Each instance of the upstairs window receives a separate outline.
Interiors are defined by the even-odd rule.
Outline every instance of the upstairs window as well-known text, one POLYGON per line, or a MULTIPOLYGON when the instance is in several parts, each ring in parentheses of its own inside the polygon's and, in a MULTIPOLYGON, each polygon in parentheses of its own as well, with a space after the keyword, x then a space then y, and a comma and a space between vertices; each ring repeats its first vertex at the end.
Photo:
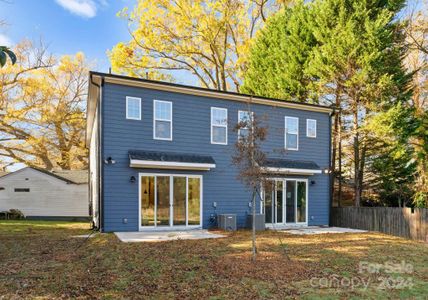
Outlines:
POLYGON ((298 121, 299 119, 295 117, 285 117, 285 149, 290 150, 298 150, 298 121))
POLYGON ((316 138, 317 134, 317 121, 313 119, 307 119, 307 127, 306 131, 307 137, 314 138, 316 138))
POLYGON ((156 100, 154 100, 154 139, 163 140, 172 140, 172 102, 156 100))
POLYGON ((228 125, 227 121, 228 117, 228 113, 227 109, 214 107, 211 107, 211 143, 214 144, 218 144, 227 145, 227 135, 228 125))
POLYGON ((126 118, 128 119, 137 120, 141 120, 141 98, 131 97, 126 97, 126 118))
POLYGON ((253 113, 248 111, 238 111, 238 122, 239 124, 245 122, 246 126, 239 128, 238 133, 238 138, 247 138, 249 134, 250 127, 253 115, 253 113))

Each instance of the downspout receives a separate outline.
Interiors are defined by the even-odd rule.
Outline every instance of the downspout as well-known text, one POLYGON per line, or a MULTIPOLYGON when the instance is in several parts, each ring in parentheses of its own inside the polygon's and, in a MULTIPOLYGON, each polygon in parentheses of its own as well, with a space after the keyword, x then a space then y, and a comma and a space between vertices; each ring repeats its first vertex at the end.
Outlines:
POLYGON ((329 113, 329 226, 333 225, 332 224, 332 212, 333 202, 334 188, 333 184, 334 180, 332 180, 334 175, 334 170, 332 170, 332 163, 333 165, 332 158, 332 154, 333 156, 332 149, 332 133, 331 135, 332 127, 332 118, 335 114, 336 112, 336 108, 334 105, 331 113, 329 113))
POLYGON ((103 201, 101 201, 103 197, 101 183, 102 167, 101 144, 101 116, 102 88, 104 85, 104 77, 101 77, 101 85, 99 85, 93 81, 93 78, 91 74, 91 83, 98 87, 99 91, 99 97, 97 110, 97 125, 96 123, 97 129, 97 152, 98 161, 97 168, 97 184, 98 192, 99 226, 99 231, 103 232, 104 227, 103 212, 103 201))

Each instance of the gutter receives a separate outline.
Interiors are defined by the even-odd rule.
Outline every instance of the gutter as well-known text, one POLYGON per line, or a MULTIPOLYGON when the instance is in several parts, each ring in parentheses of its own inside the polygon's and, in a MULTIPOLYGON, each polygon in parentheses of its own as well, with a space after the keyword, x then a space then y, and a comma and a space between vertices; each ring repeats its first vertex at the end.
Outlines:
POLYGON ((330 107, 317 104, 303 103, 294 101, 278 99, 239 93, 226 91, 222 91, 211 89, 172 83, 145 79, 113 74, 90 71, 90 75, 94 75, 103 78, 106 82, 120 85, 137 87, 184 94, 188 95, 203 96, 209 98, 214 98, 224 100, 229 100, 247 103, 248 101, 252 101, 252 103, 266 105, 274 107, 284 107, 292 109, 305 110, 327 113, 331 113, 332 108, 330 107))

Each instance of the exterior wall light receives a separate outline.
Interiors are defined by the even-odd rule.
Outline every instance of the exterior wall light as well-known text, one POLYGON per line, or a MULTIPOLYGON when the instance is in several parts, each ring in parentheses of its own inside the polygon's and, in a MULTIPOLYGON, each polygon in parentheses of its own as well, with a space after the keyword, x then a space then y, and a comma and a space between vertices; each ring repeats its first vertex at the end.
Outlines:
POLYGON ((316 181, 315 180, 311 180, 310 183, 311 185, 315 185, 316 183, 316 181))
POLYGON ((104 162, 107 164, 115 164, 116 162, 112 157, 108 157, 104 162))
POLYGON ((135 176, 131 176, 130 178, 130 182, 133 183, 135 183, 136 179, 136 177, 135 176))

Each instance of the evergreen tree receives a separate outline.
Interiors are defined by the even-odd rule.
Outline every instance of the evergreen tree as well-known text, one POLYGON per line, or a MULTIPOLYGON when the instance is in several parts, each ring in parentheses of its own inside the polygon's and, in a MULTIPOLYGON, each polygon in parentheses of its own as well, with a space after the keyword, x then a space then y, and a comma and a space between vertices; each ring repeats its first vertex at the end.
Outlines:
POLYGON ((306 64, 311 50, 315 44, 313 36, 308 24, 308 6, 301 1, 294 6, 285 8, 269 19, 266 27, 259 32, 257 38, 253 41, 244 82, 241 91, 251 94, 282 99, 293 99, 297 101, 304 102, 308 102, 308 86, 310 79, 305 73, 306 64))
POLYGON ((350 167, 355 189, 355 206, 360 205, 367 152, 369 144, 362 128, 365 119, 379 110, 385 109, 398 101, 408 98, 410 93, 408 86, 409 77, 404 70, 402 62, 404 52, 402 35, 400 31, 400 24, 394 20, 405 2, 401 0, 391 1, 359 0, 318 0, 307 4, 300 3, 295 7, 273 17, 255 41, 249 61, 249 68, 244 80, 246 91, 259 95, 284 98, 288 100, 315 101, 333 104, 342 109, 341 114, 335 115, 333 135, 333 175, 337 174, 336 159, 341 170, 342 152, 340 142, 346 138, 350 147, 345 149, 349 155, 342 160, 350 167), (343 131, 347 132, 345 136, 338 135, 343 131), (297 34, 294 27, 301 27, 297 34))
POLYGON ((365 125, 363 130, 365 131, 370 141, 370 147, 368 150, 367 168, 370 175, 366 177, 366 182, 369 188, 377 192, 381 205, 405 207, 412 204, 411 200, 414 195, 413 186, 416 175, 416 161, 412 158, 416 152, 408 141, 409 135, 419 127, 418 120, 414 118, 413 111, 399 103, 388 110, 371 117, 365 125))

